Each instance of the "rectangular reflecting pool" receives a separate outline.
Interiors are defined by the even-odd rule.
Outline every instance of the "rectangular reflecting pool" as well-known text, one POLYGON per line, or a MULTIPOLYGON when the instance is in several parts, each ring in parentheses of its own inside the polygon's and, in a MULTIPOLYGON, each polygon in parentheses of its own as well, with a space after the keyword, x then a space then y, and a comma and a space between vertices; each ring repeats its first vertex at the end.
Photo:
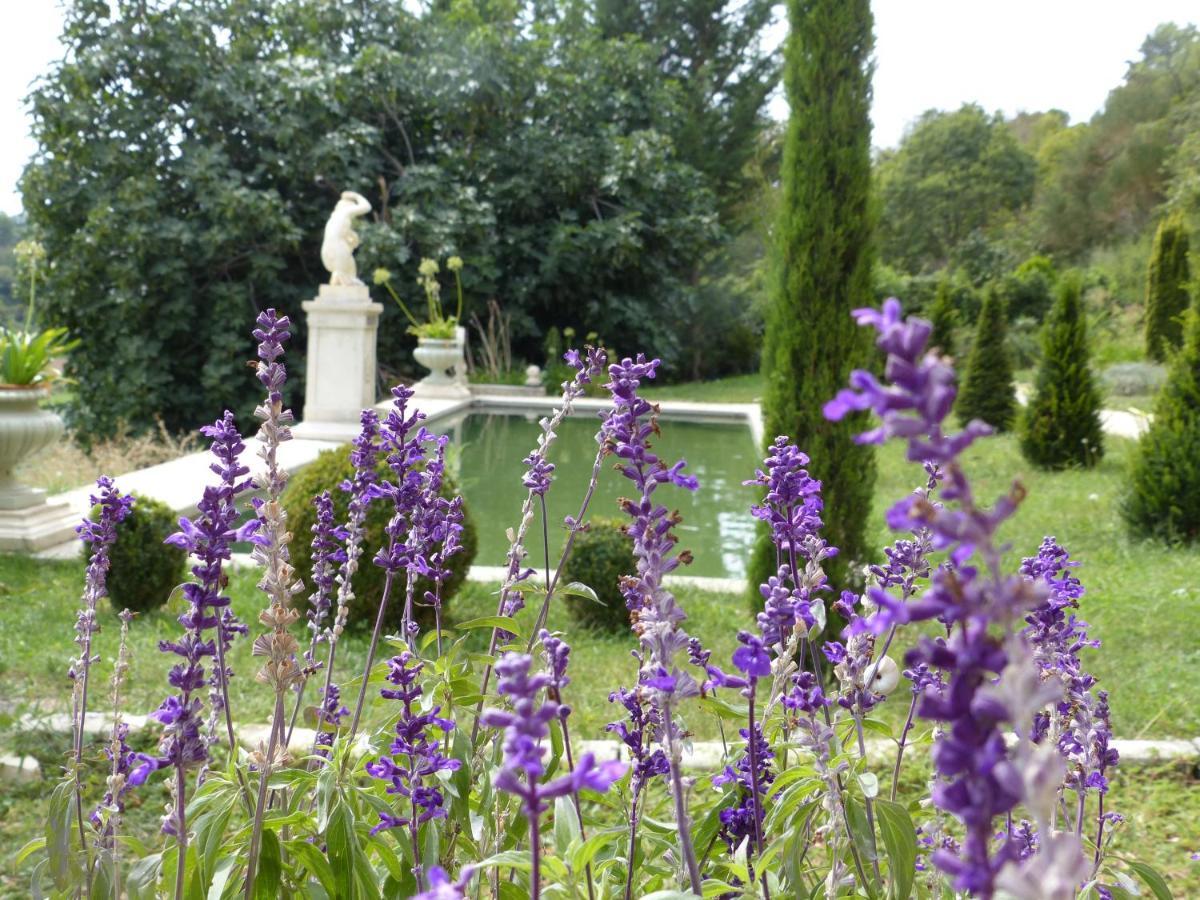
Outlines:
MULTIPOLYGON (((683 516, 677 531, 680 549, 691 549, 695 562, 679 570, 680 574, 711 577, 744 577, 755 532, 755 522, 748 507, 758 499, 755 489, 743 485, 761 463, 750 429, 744 425, 673 420, 661 421, 662 434, 654 443, 655 452, 669 463, 684 457, 688 469, 701 483, 694 493, 667 484, 655 491, 655 499, 683 516)), ((476 565, 503 565, 509 545, 506 530, 516 526, 527 490, 522 484, 524 458, 536 447, 541 412, 528 414, 472 412, 456 422, 433 422, 429 428, 452 437, 451 469, 457 472, 461 488, 479 533, 479 547, 476 565)), ((598 422, 593 413, 578 412, 563 423, 549 456, 555 467, 553 485, 547 497, 551 565, 555 564, 565 538, 563 517, 576 514, 588 484, 597 447, 595 440, 598 422)), ((613 457, 605 462, 588 517, 624 518, 616 499, 632 494, 633 484, 613 469, 613 457)), ((527 546, 529 565, 539 567, 543 559, 541 509, 537 507, 527 546)))

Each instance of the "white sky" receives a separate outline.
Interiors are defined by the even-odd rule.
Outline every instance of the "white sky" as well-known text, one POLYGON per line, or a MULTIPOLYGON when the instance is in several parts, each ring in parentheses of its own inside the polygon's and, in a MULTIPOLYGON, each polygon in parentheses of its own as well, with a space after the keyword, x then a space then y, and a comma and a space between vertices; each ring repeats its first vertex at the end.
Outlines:
MULTIPOLYGON (((1072 122, 1086 120, 1103 105, 1107 93, 1121 81, 1128 61, 1135 59, 1144 37, 1161 22, 1200 22, 1198 0, 875 0, 877 66, 874 84, 874 145, 895 147, 908 123, 929 108, 952 109, 973 100, 989 111, 1017 112, 1059 108, 1069 112, 1072 122)), ((23 99, 34 81, 62 54, 57 44, 62 18, 59 0, 0 0, 0 78, 0 208, 11 215, 21 211, 16 182, 33 151, 23 99)), ((772 107, 773 115, 786 116, 786 103, 779 99, 772 107)), ((783 35, 782 23, 774 32, 783 35)))

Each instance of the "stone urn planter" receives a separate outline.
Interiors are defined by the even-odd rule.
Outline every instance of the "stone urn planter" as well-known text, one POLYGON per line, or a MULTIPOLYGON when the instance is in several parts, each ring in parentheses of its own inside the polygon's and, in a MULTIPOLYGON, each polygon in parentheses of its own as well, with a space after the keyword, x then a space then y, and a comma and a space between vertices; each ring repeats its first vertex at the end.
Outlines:
POLYGON ((39 403, 50 394, 47 388, 35 386, 16 386, 0 385, 0 509, 15 510, 43 503, 45 498, 43 491, 19 484, 14 477, 14 470, 22 462, 45 448, 64 434, 65 428, 59 416, 48 410, 40 408, 39 403))
POLYGON ((442 339, 419 337, 417 347, 414 352, 415 359, 424 367, 431 372, 414 387, 417 393, 424 396, 452 398, 469 396, 469 391, 463 383, 462 373, 449 371, 461 366, 463 358, 463 346, 458 339, 442 339))

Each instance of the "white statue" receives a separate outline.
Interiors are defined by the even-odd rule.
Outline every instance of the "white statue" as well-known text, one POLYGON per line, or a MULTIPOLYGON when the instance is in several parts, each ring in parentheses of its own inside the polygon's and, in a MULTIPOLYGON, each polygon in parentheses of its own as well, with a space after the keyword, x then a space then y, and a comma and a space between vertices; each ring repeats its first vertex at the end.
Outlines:
POLYGON ((353 252, 361 242, 353 228, 353 220, 372 210, 369 202, 360 194, 350 191, 342 192, 338 202, 325 227, 321 255, 322 263, 331 274, 329 284, 334 285, 360 285, 364 283, 358 278, 353 252))

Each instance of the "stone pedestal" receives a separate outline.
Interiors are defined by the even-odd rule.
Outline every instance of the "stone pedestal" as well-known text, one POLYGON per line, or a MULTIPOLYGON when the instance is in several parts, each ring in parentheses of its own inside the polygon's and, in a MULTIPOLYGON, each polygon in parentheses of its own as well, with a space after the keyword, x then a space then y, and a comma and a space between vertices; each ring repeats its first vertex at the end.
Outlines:
POLYGON ((34 552, 70 539, 78 520, 65 503, 48 503, 45 490, 21 484, 14 476, 15 469, 24 460, 35 455, 64 435, 64 425, 57 415, 39 406, 49 391, 39 386, 18 387, 6 386, 0 393, 0 550, 34 552))
POLYGON ((375 389, 377 373, 376 349, 378 322, 383 306, 371 301, 366 285, 325 285, 320 286, 317 299, 301 304, 307 316, 308 336, 306 390, 303 423, 355 423, 359 421, 361 410, 375 405, 375 389))

